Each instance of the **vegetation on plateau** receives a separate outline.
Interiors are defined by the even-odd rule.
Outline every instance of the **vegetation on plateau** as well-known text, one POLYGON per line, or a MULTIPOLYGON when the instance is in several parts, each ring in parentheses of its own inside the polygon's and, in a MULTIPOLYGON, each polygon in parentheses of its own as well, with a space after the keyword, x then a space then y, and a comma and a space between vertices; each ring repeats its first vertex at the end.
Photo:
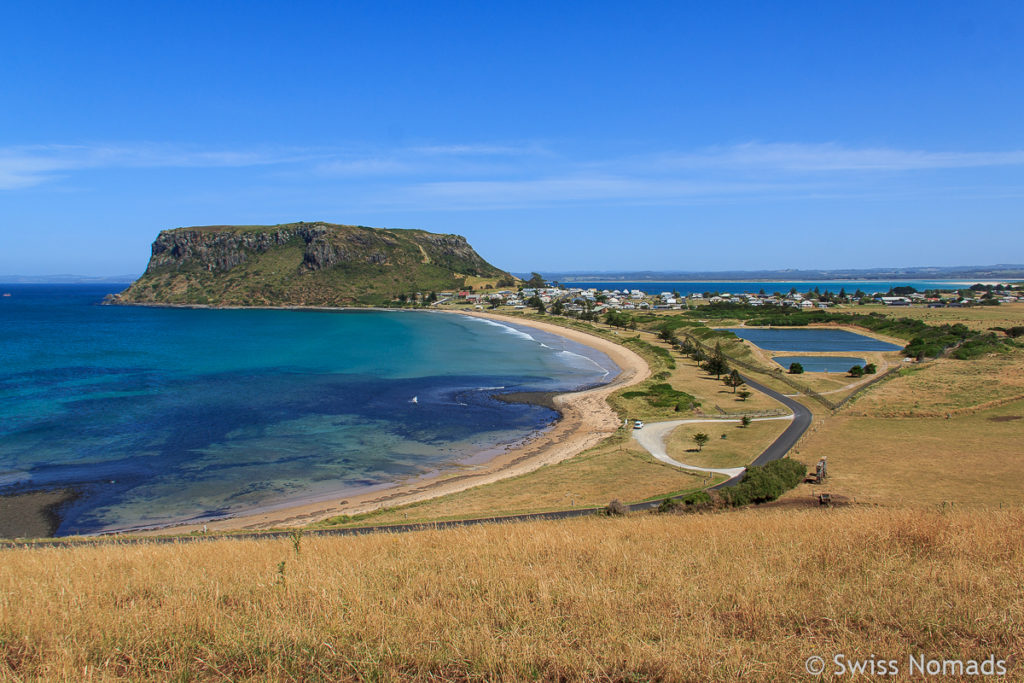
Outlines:
POLYGON ((162 231, 154 243, 147 271, 120 296, 119 302, 257 306, 264 305, 328 306, 353 305, 387 305, 394 302, 423 301, 440 291, 459 289, 470 282, 515 285, 514 277, 483 260, 461 236, 436 234, 418 230, 391 230, 317 223, 298 223, 273 226, 210 226, 162 231))

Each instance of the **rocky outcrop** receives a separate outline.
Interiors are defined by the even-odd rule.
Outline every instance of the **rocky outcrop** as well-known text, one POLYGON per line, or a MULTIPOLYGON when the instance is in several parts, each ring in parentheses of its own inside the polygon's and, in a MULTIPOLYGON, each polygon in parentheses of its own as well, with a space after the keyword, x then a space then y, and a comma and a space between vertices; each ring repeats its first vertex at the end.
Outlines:
POLYGON ((462 236, 411 230, 390 230, 319 223, 296 223, 276 226, 212 226, 174 229, 161 232, 153 243, 150 261, 145 274, 120 296, 123 302, 175 302, 243 303, 332 303, 382 299, 402 293, 460 286, 466 277, 505 278, 509 275, 483 260, 462 236))

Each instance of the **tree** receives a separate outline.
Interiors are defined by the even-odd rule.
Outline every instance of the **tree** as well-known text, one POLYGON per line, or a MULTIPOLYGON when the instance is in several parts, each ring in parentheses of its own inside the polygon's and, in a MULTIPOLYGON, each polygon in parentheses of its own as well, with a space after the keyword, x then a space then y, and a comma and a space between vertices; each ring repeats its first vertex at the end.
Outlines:
POLYGON ((538 273, 532 271, 530 279, 526 281, 526 285, 531 288, 540 288, 545 287, 546 283, 545 279, 538 273))
POLYGON ((745 383, 737 370, 733 369, 724 381, 726 385, 733 388, 733 393, 735 394, 738 387, 743 386, 745 383))
POLYGON ((744 415, 741 420, 741 426, 744 428, 748 427, 751 424, 752 420, 749 415, 744 415))
POLYGON ((868 363, 863 367, 864 374, 877 374, 877 366, 873 363, 868 363))
POLYGON ((710 374, 715 374, 717 379, 723 374, 727 373, 730 369, 726 361, 721 357, 717 355, 713 355, 704 362, 704 369, 710 374))
POLYGON ((537 309, 538 313, 544 313, 546 310, 545 304, 543 302, 539 297, 535 295, 526 302, 528 306, 532 307, 537 309))
POLYGON ((551 311, 554 315, 564 315, 565 311, 563 302, 561 300, 557 300, 552 304, 551 311))
POLYGON ((745 389, 738 392, 738 396, 742 401, 746 401, 753 393, 745 389))
POLYGON ((857 378, 863 377, 864 373, 864 368, 859 365, 854 365, 848 371, 850 376, 857 378))
POLYGON ((693 435, 692 439, 697 446, 699 451, 702 450, 703 446, 708 442, 709 436, 703 432, 699 432, 693 435))
POLYGON ((804 371, 802 364, 798 362, 794 362, 790 364, 789 371, 790 374, 802 374, 804 371))

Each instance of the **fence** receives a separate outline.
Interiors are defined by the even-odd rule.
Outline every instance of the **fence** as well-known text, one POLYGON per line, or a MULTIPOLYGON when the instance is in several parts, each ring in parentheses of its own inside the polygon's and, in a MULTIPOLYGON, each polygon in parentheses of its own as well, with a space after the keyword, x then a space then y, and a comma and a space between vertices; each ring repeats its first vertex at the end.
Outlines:
MULTIPOLYGON (((862 391, 875 383, 887 378, 903 369, 899 366, 895 366, 889 369, 856 388, 852 393, 837 402, 829 399, 818 392, 798 382, 784 372, 782 368, 767 369, 756 365, 727 356, 723 355, 729 365, 755 372, 766 374, 820 403, 832 412, 837 411, 862 391)), ((684 331, 683 335, 694 347, 699 349, 709 356, 713 352, 702 341, 684 331)), ((676 345, 681 347, 681 343, 676 345)))

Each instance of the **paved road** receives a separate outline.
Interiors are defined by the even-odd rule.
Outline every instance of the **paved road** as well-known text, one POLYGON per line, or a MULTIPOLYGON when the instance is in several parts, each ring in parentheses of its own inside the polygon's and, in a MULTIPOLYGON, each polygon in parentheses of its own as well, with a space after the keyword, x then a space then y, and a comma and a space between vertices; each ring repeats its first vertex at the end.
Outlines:
MULTIPOLYGON (((725 419, 703 418, 701 419, 687 419, 648 423, 642 429, 634 430, 633 437, 642 446, 656 459, 667 464, 687 470, 720 474, 724 475, 731 479, 745 473, 745 467, 723 468, 708 468, 691 465, 677 461, 669 456, 666 449, 665 440, 670 432, 677 427, 685 424, 712 423, 740 423, 741 419, 725 419)), ((782 420, 794 420, 793 414, 779 417, 757 418, 751 421, 782 420)))
POLYGON ((750 464, 754 466, 761 466, 784 457, 811 424, 812 418, 811 410, 799 402, 750 379, 744 375, 742 378, 746 384, 756 390, 763 392, 782 403, 792 410, 794 414, 792 422, 780 436, 750 464))

